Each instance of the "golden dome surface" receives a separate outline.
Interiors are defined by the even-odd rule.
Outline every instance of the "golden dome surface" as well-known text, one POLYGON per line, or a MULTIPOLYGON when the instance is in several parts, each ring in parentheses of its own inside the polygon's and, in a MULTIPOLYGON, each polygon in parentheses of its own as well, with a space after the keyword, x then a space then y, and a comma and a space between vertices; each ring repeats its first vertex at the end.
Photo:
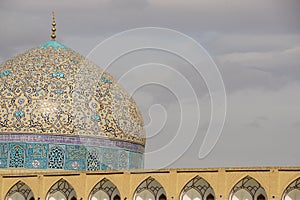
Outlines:
POLYGON ((87 136, 126 141, 145 146, 145 133, 143 125, 143 120, 140 112, 134 101, 112 76, 105 72, 100 68, 79 54, 54 40, 52 40, 44 44, 20 54, 2 63, 0 67, 0 132, 3 134, 29 134, 81 136, 87 136))

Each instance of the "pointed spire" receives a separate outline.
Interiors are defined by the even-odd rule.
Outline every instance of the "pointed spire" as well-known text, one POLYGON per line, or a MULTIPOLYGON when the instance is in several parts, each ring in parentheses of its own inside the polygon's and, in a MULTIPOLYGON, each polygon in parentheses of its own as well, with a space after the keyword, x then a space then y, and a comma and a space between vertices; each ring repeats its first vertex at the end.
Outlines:
POLYGON ((56 33, 56 25, 55 18, 55 14, 56 13, 52 12, 52 21, 53 19, 52 24, 52 33, 51 37, 54 41, 56 37, 55 31, 56 33))

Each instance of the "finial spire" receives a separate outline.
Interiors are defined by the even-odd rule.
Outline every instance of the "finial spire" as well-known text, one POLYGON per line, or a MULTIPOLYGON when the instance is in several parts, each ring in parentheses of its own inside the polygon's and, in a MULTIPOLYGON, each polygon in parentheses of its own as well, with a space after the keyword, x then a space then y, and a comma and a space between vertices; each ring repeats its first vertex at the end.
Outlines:
POLYGON ((51 37, 54 41, 56 37, 55 31, 56 33, 56 25, 55 18, 55 14, 56 13, 52 12, 52 21, 53 19, 52 24, 52 33, 51 37))

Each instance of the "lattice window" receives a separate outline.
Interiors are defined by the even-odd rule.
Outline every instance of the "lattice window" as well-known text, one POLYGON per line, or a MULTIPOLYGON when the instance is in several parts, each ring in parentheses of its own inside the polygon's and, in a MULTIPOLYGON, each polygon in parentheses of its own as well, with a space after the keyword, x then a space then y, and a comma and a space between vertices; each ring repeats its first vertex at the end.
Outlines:
POLYGON ((138 195, 141 193, 146 190, 153 194, 155 200, 159 200, 159 197, 163 194, 165 197, 166 195, 166 193, 164 189, 159 182, 157 182, 154 178, 150 177, 149 177, 141 183, 138 187, 135 192, 135 199, 137 199, 138 195))
POLYGON ((23 148, 21 146, 17 145, 13 147, 10 150, 9 163, 9 167, 13 167, 17 168, 20 167, 24 167, 25 156, 25 152, 23 148))
POLYGON ((64 152, 61 148, 57 147, 55 147, 51 149, 48 156, 48 167, 52 169, 63 169, 64 167, 64 152))
POLYGON ((213 189, 207 181, 199 176, 196 176, 186 184, 184 188, 182 190, 181 195, 181 199, 183 199, 184 195, 188 193, 189 191, 193 189, 198 193, 201 198, 201 199, 214 200, 214 191, 213 189))
POLYGON ((100 168, 100 162, 98 158, 98 155, 96 151, 91 151, 91 152, 89 151, 87 155, 87 170, 93 171, 101 169, 100 168))
POLYGON ((92 199, 95 195, 96 197, 98 192, 99 194, 99 191, 103 191, 104 192, 108 195, 109 199, 118 200, 120 200, 120 194, 118 189, 112 182, 105 178, 103 179, 95 185, 90 194, 90 198, 88 199, 92 199))
POLYGON ((29 200, 34 199, 34 196, 32 191, 24 182, 20 181, 16 183, 8 192, 5 199, 7 200, 10 199, 15 199, 12 197, 16 196, 17 193, 21 195, 25 200, 29 200))
POLYGON ((55 183, 50 189, 48 192, 47 196, 47 200, 52 199, 55 194, 55 193, 59 192, 64 196, 66 200, 76 200, 76 193, 73 187, 65 180, 63 179, 61 179, 55 183))
POLYGON ((288 186, 285 190, 282 196, 282 200, 285 200, 287 196, 293 192, 296 193, 293 195, 297 196, 299 195, 300 197, 300 177, 298 178, 288 185, 288 186))
POLYGON ((239 181, 234 187, 231 191, 230 198, 231 199, 233 198, 234 194, 235 194, 241 190, 244 190, 248 192, 252 198, 253 200, 257 198, 261 195, 262 195, 265 197, 266 197, 266 193, 264 189, 260 184, 260 183, 256 181, 256 180, 249 176, 246 176, 246 177, 239 181))

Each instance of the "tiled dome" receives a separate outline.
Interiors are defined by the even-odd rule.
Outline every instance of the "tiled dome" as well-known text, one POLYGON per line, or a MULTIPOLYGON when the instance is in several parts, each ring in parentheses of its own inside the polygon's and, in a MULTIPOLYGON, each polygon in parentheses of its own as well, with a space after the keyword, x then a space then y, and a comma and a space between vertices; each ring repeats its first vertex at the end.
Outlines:
POLYGON ((0 156, 0 167, 11 167, 69 169, 89 169, 88 158, 98 157, 94 162, 101 170, 101 165, 114 169, 127 168, 138 168, 142 167, 145 138, 145 133, 141 114, 133 99, 127 93, 111 76, 79 54, 54 40, 51 41, 16 56, 2 63, 0 67, 0 141, 9 143, 0 143, 0 149, 5 153, 0 156), (64 155, 63 166, 53 167, 49 163, 52 158, 50 154, 58 155, 61 151, 64 155), (12 150, 17 151, 17 154, 24 154, 24 158, 13 158, 12 150), (14 159, 18 163, 21 159, 23 164, 14 163, 14 159))

